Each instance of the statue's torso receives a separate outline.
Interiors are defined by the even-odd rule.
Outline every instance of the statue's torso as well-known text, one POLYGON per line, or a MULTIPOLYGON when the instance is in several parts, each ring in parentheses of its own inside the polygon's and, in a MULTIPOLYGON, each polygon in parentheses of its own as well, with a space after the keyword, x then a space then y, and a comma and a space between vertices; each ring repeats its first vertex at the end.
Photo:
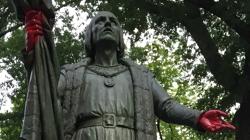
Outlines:
MULTIPOLYGON (((81 119, 78 123, 82 121, 101 117, 106 114, 112 114, 116 116, 128 118, 134 118, 134 114, 133 89, 130 73, 128 69, 123 69, 119 70, 109 77, 103 75, 99 73, 94 72, 88 69, 87 68, 85 75, 84 83, 84 87, 80 94, 77 115, 81 115, 81 119)), ((134 140, 134 130, 129 128, 120 127, 106 128, 102 126, 92 126, 90 127, 79 128, 75 133, 73 139, 76 140, 134 140)))

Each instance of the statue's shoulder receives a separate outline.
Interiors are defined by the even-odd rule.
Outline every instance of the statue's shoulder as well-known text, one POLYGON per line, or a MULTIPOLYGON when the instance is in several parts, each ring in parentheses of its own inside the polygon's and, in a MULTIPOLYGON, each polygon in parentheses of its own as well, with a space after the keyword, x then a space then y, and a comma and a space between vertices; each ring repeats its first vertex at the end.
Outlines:
POLYGON ((66 72, 73 72, 81 68, 84 68, 90 63, 91 59, 87 57, 87 58, 82 59, 81 61, 73 64, 66 64, 61 67, 61 71, 66 72))
POLYGON ((127 59, 122 59, 122 63, 127 66, 130 70, 132 77, 133 78, 136 85, 139 85, 145 89, 149 90, 147 89, 148 86, 144 86, 150 84, 152 79, 154 79, 154 77, 155 77, 153 73, 151 73, 147 67, 143 65, 140 65, 136 63, 130 59, 129 59, 125 58, 127 59), (145 79, 143 80, 136 80, 134 79, 145 79))
POLYGON ((67 64, 62 66, 61 69, 60 77, 65 80, 63 81, 65 82, 60 82, 64 84, 64 88, 67 89, 71 90, 81 86, 82 81, 82 77, 83 78, 86 66, 89 65, 90 61, 90 59, 89 58, 85 58, 80 61, 80 62, 72 64, 67 64))

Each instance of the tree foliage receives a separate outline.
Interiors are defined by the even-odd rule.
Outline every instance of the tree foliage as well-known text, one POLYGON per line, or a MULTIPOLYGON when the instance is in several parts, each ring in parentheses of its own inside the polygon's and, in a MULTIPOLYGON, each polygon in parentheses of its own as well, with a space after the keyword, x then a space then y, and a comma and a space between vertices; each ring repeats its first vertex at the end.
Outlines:
MULTIPOLYGON (((236 114, 230 114, 234 119, 234 123, 238 125, 237 139, 249 139, 250 129, 249 109, 250 79, 250 53, 249 49, 250 37, 250 15, 249 13, 250 1, 246 0, 177 0, 107 0, 103 1, 95 0, 83 2, 79 0, 56 0, 55 9, 58 14, 63 7, 68 6, 78 11, 88 13, 88 17, 92 17, 97 11, 106 10, 113 12, 119 19, 126 35, 129 35, 128 39, 130 44, 129 56, 136 61, 141 64, 147 65, 166 90, 177 100, 185 104, 201 110, 207 110, 215 107, 229 112, 236 103, 240 103, 241 105, 236 114), (152 39, 152 34, 147 31, 154 30, 153 38, 154 42, 146 45, 137 45, 138 42, 142 42, 150 38, 152 39), (198 102, 194 102, 197 98, 198 102)), ((0 7, 2 12, 0 18, 0 44, 2 51, 0 52, 1 64, 1 69, 7 70, 10 75, 17 81, 18 85, 14 92, 10 97, 14 106, 11 113, 4 113, 0 114, 0 119, 1 131, 0 139, 8 140, 17 138, 19 134, 21 123, 21 119, 24 103, 27 83, 23 66, 21 60, 21 55, 20 51, 24 46, 24 32, 19 27, 23 25, 16 20, 10 1, 6 1, 0 0, 0 7), (6 33, 10 33, 9 38, 6 38, 6 33)), ((83 51, 83 34, 77 35, 70 31, 77 30, 72 23, 72 17, 66 12, 55 20, 63 20, 63 26, 55 26, 54 30, 56 43, 60 64, 73 63, 78 61, 84 56, 83 51)), ((233 133, 226 133, 214 135, 203 135, 197 134, 191 130, 177 126, 161 123, 162 131, 166 139, 184 139, 192 138, 195 139, 204 139, 208 138, 219 139, 234 139, 233 133), (184 138, 183 135, 188 136, 184 138)), ((86 25, 86 21, 79 21, 86 25)), ((10 82, 8 85, 13 86, 10 82)))

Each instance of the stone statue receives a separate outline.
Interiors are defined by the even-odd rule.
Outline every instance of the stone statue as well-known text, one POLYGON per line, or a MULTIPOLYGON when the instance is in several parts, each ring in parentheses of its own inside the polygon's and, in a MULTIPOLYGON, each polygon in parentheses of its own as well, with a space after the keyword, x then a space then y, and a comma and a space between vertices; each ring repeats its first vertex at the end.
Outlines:
MULTIPOLYGON (((29 74, 30 80, 29 90, 32 91, 32 97, 27 97, 26 106, 26 114, 32 114, 32 117, 26 115, 24 121, 23 129, 21 137, 27 140, 43 139, 48 140, 56 139, 75 140, 156 140, 156 130, 155 121, 156 117, 166 122, 190 126, 196 130, 213 132, 217 132, 223 129, 235 129, 235 127, 227 122, 224 121, 219 117, 228 115, 220 110, 211 110, 203 112, 185 107, 176 102, 168 95, 154 78, 154 75, 143 66, 140 66, 128 59, 124 59, 124 50, 125 48, 121 26, 117 18, 113 13, 104 11, 98 13, 92 20, 87 29, 86 43, 85 48, 87 57, 80 62, 75 64, 69 64, 62 67, 58 82, 52 82, 55 80, 48 80, 50 85, 58 85, 57 93, 51 92, 49 98, 40 99, 44 94, 38 94, 38 97, 33 95, 42 84, 36 82, 41 72, 39 71, 45 71, 45 77, 41 76, 40 78, 49 79, 56 69, 50 70, 54 65, 56 59, 53 45, 48 38, 48 32, 52 31, 47 28, 50 24, 46 20, 46 15, 41 10, 31 9, 25 12, 25 26, 27 37, 27 46, 24 52, 25 59, 24 61, 29 74), (47 65, 47 63, 51 65, 39 69, 37 65, 47 65), (55 118, 50 120, 51 124, 45 122, 48 117, 55 118), (45 115, 48 109, 53 115, 45 115), (39 111, 42 116, 34 115, 39 111), (30 109, 32 104, 37 106, 30 109), (44 53, 44 57, 37 57, 44 53), (46 74, 49 70, 52 74, 46 74), (44 126, 52 126, 45 129, 44 126), (51 103, 46 100, 51 99, 51 103)), ((40 91, 48 93, 45 89, 40 91)), ((53 86, 49 90, 53 89, 53 86)))

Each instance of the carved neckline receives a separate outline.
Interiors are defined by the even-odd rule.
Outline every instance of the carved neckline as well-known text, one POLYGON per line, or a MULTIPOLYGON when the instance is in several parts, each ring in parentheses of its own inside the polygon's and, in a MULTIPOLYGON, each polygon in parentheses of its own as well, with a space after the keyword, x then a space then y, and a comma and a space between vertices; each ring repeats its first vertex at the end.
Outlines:
POLYGON ((105 68, 109 68, 122 66, 123 65, 119 64, 108 66, 106 66, 98 64, 94 64, 89 66, 95 66, 105 68))
POLYGON ((126 71, 127 70, 129 69, 126 66, 122 65, 118 64, 120 65, 106 66, 98 65, 94 64, 96 65, 90 65, 86 68, 89 70, 99 75, 106 77, 113 77, 119 75, 121 73, 126 71))

